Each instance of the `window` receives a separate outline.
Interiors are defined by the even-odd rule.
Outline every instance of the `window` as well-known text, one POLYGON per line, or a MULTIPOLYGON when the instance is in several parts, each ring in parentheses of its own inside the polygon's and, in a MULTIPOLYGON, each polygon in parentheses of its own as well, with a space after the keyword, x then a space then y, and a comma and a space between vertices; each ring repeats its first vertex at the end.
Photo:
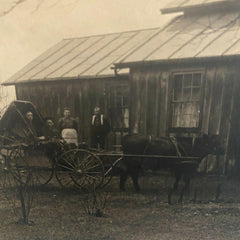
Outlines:
POLYGON ((128 86, 122 85, 124 86, 119 85, 121 86, 113 87, 112 86, 111 93, 111 101, 110 99, 111 105, 111 120, 113 129, 125 129, 129 128, 129 118, 128 97, 129 91, 128 86))
POLYGON ((172 99, 171 104, 172 108, 172 115, 171 124, 172 128, 195 128, 199 127, 200 115, 200 104, 201 94, 202 78, 202 74, 198 72, 193 73, 175 74, 174 73, 173 80, 172 99))

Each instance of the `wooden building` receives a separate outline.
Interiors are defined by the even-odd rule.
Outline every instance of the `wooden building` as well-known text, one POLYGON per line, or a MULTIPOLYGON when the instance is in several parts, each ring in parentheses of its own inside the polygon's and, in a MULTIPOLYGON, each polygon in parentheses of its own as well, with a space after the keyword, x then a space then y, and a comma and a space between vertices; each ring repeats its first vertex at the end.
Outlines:
MULTIPOLYGON (((59 118, 65 105, 72 107, 73 115, 79 117, 83 140, 89 141, 89 127, 92 110, 95 105, 100 105, 111 122, 114 137, 110 141, 112 145, 120 144, 119 136, 125 131, 136 132, 156 136, 169 136, 170 134, 188 137, 192 139, 203 134, 219 134, 226 151, 225 155, 217 158, 213 165, 205 165, 206 169, 219 169, 225 172, 235 169, 239 170, 240 164, 240 93, 240 5, 238 0, 176 0, 172 5, 162 9, 162 14, 175 13, 180 14, 164 27, 158 28, 64 40, 44 53, 7 81, 4 85, 16 85, 17 99, 30 100, 35 104, 45 116, 49 115, 59 118)), ((214 161, 206 161, 207 164, 214 161)))
POLYGON ((207 167, 209 170, 213 168, 226 172, 232 170, 239 170, 240 161, 239 157, 240 149, 240 23, 240 1, 192 0, 180 0, 174 2, 172 6, 162 9, 162 13, 181 13, 175 19, 144 42, 141 47, 131 52, 123 59, 115 64, 116 69, 130 69, 130 131, 157 136, 166 136, 172 135, 194 138, 203 134, 219 134, 226 151, 225 156, 219 157, 214 161, 207 161, 215 164, 207 167))
POLYGON ((56 120, 61 117, 64 107, 70 107, 73 116, 78 117, 80 128, 81 140, 90 143, 90 131, 91 117, 94 106, 100 106, 103 112, 110 122, 112 131, 109 137, 109 142, 108 147, 117 147, 120 143, 122 134, 128 132, 129 122, 129 76, 128 71, 124 70, 116 72, 112 69, 113 63, 126 56, 129 52, 141 45, 143 40, 151 36, 151 29, 145 30, 127 32, 68 39, 63 40, 45 52, 34 60, 4 83, 4 85, 15 85, 17 100, 28 100, 34 103, 41 112, 43 116, 51 116, 56 120))

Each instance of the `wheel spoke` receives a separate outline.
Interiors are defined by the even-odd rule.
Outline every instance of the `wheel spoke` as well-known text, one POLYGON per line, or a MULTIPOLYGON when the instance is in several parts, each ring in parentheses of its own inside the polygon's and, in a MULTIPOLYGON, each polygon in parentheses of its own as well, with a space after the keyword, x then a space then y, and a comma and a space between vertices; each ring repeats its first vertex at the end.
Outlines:
MULTIPOLYGON (((85 164, 85 161, 87 163, 90 161, 86 161, 91 157, 93 156, 88 156, 83 160, 81 162, 81 160, 77 162, 79 163, 78 166, 81 166, 85 164)), ((80 159, 79 156, 78 159, 80 159)))
MULTIPOLYGON (((63 165, 58 163, 58 165, 57 166, 64 169, 68 170, 72 172, 74 168, 71 168, 65 165, 63 165)), ((60 169, 60 171, 61 171, 61 170, 60 169)))
POLYGON ((100 164, 95 164, 95 165, 88 167, 90 168, 85 168, 85 170, 88 170, 93 169, 97 167, 102 167, 98 165, 100 164))
POLYGON ((101 174, 102 176, 102 172, 87 172, 85 171, 86 174, 101 174))
MULTIPOLYGON (((73 161, 70 162, 66 157, 63 162, 69 164, 72 168, 76 168, 75 167, 73 163, 73 161)), ((72 159, 71 158, 71 160, 72 160, 72 159)))

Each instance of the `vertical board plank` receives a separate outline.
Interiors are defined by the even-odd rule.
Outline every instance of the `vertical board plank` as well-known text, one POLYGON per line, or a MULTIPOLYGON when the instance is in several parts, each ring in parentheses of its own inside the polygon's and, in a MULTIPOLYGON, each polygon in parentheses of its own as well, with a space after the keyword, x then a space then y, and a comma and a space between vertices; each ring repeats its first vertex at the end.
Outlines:
POLYGON ((156 78, 156 74, 155 72, 151 72, 148 77, 148 90, 147 94, 148 98, 148 102, 146 112, 147 110, 147 121, 146 126, 148 135, 155 136, 157 135, 156 126, 156 110, 157 100, 156 96, 157 92, 156 93, 157 85, 156 78))
POLYGON ((169 72, 164 72, 159 76, 161 79, 160 91, 159 96, 160 94, 159 100, 160 104, 159 109, 159 136, 166 136, 168 128, 169 119, 168 115, 169 95, 169 86, 170 76, 169 72))
POLYGON ((139 133, 140 127, 140 109, 141 105, 140 98, 140 92, 139 81, 140 75, 138 70, 137 72, 134 68, 132 75, 130 90, 130 132, 135 133, 139 133))
POLYGON ((202 119, 202 125, 201 127, 202 133, 207 134, 208 134, 209 122, 210 118, 210 114, 212 102, 212 96, 214 79, 216 78, 216 68, 214 67, 210 67, 206 69, 205 79, 203 79, 203 85, 204 87, 202 96, 204 97, 203 102, 202 115, 201 113, 202 119))
POLYGON ((230 130, 227 153, 228 162, 227 169, 226 169, 228 173, 231 173, 236 176, 239 176, 240 162, 240 123, 239 125, 240 119, 240 93, 239 95, 240 89, 240 83, 238 78, 239 74, 238 72, 238 74, 235 78, 234 83, 233 97, 233 101, 230 130))
POLYGON ((223 94, 224 74, 222 69, 218 68, 216 72, 216 77, 214 80, 212 92, 211 91, 212 97, 211 108, 210 112, 209 123, 209 134, 219 134, 220 130, 220 126, 222 106, 223 94))
POLYGON ((223 94, 222 108, 221 113, 222 111, 221 118, 220 131, 219 133, 221 137, 221 142, 224 147, 226 153, 224 158, 221 158, 221 161, 217 161, 218 165, 222 164, 220 165, 222 166, 215 166, 218 168, 220 167, 225 173, 228 164, 227 155, 227 150, 229 141, 230 125, 232 113, 233 105, 233 100, 234 80, 234 73, 227 73, 227 71, 224 75, 224 79, 223 94))

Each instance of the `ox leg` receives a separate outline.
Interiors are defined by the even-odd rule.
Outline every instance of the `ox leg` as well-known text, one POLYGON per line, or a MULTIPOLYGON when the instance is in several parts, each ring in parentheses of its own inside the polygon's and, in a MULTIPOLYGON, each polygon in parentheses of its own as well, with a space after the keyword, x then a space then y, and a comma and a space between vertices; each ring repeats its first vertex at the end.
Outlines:
POLYGON ((175 181, 173 187, 170 188, 168 192, 168 204, 171 204, 171 199, 173 192, 174 192, 178 189, 178 185, 181 178, 182 173, 180 171, 176 171, 174 172, 175 176, 175 181))
POLYGON ((222 184, 220 183, 219 182, 216 189, 215 200, 217 203, 219 200, 219 196, 220 198, 222 184))
POLYGON ((175 182, 173 187, 174 191, 178 189, 178 185, 181 178, 181 172, 177 171, 175 173, 175 182))
POLYGON ((137 170, 131 173, 131 177, 133 182, 134 187, 136 191, 140 191, 140 188, 138 182, 139 175, 139 171, 137 170))
POLYGON ((180 197, 179 198, 178 203, 182 203, 182 201, 184 194, 186 191, 187 190, 189 189, 190 183, 190 176, 188 175, 184 175, 184 185, 180 193, 180 197))
POLYGON ((120 176, 120 190, 125 191, 125 183, 127 179, 128 175, 128 172, 126 171, 121 171, 120 176))
POLYGON ((168 204, 171 204, 171 199, 173 191, 173 188, 169 188, 168 195, 168 204))

